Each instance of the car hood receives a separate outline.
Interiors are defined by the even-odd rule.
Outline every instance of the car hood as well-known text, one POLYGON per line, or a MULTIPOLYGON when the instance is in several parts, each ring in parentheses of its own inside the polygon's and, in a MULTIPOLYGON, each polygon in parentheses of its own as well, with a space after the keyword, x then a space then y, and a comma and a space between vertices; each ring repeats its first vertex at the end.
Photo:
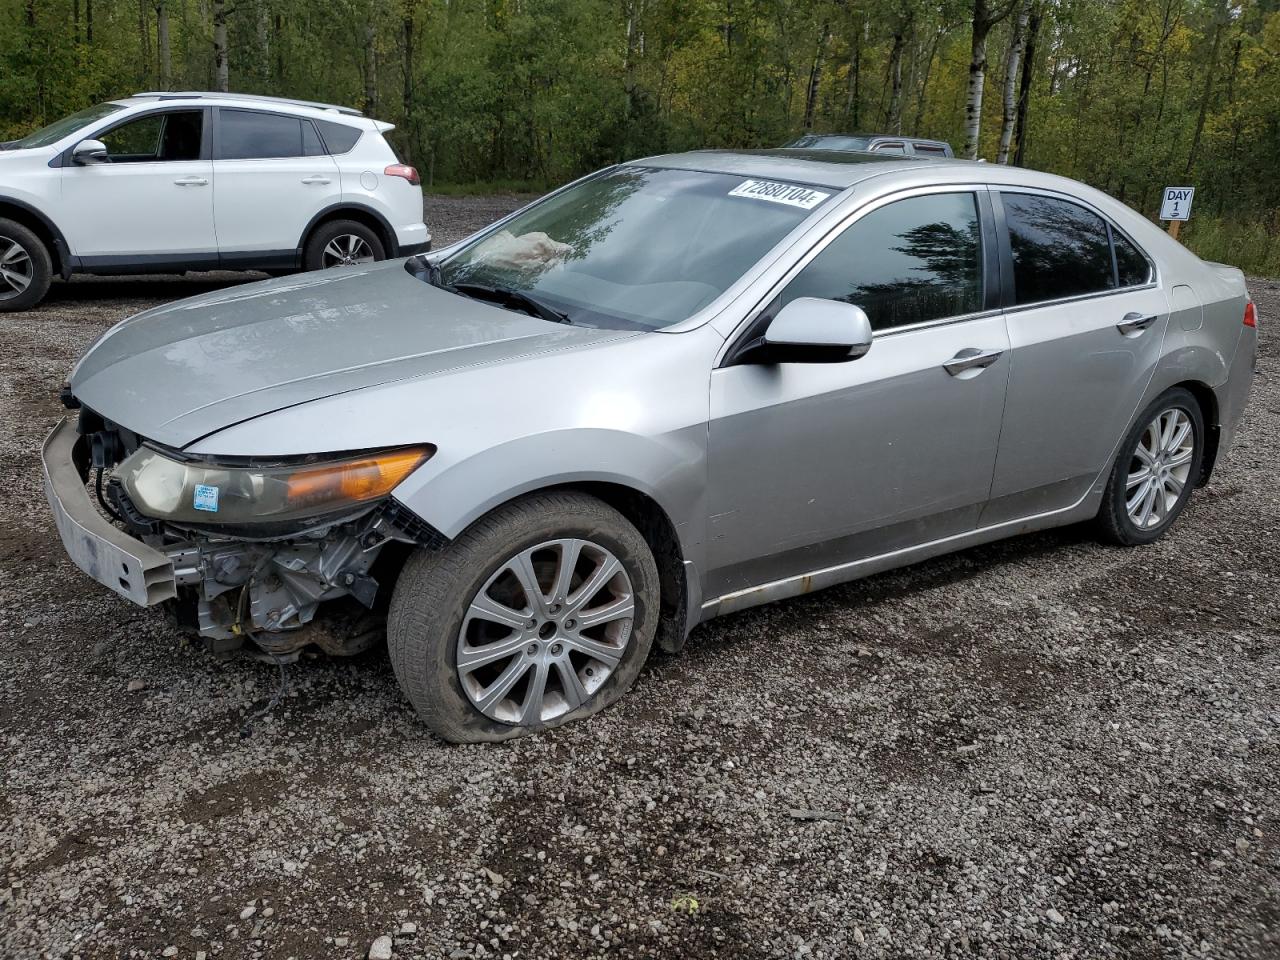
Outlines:
POLYGON ((84 356, 73 371, 70 387, 77 400, 107 419, 156 442, 180 448, 221 429, 284 408, 375 385, 514 358, 584 346, 638 334, 556 324, 449 293, 423 282, 396 261, 363 268, 344 268, 251 284, 193 298, 141 313, 112 327, 84 356))

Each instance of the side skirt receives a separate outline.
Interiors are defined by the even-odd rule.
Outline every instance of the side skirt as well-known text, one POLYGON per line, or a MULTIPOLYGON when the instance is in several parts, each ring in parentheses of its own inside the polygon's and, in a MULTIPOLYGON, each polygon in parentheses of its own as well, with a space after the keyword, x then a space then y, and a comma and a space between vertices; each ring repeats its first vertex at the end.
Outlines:
POLYGON ((810 593, 824 588, 915 563, 970 547, 1014 536, 1086 520, 1096 515, 1105 478, 1098 480, 1078 502, 1065 508, 998 524, 883 554, 825 568, 734 592, 706 602, 701 607, 701 621, 766 603, 810 593))

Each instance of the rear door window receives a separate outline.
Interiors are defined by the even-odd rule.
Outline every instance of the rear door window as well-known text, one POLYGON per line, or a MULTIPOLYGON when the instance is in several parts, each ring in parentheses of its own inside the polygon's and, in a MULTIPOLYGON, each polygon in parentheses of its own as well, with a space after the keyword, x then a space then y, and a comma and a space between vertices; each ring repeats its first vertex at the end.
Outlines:
POLYGON ((252 111, 223 108, 219 112, 219 158, 225 160, 286 158, 308 155, 304 149, 302 123, 298 117, 252 111))
POLYGON ((1114 290, 1115 284, 1108 227, 1101 217, 1075 203, 1057 198, 1031 194, 1001 193, 1012 253, 1016 305, 1024 305, 1114 290))
POLYGON ((914 197, 892 202, 865 215, 833 240, 795 276, 782 293, 778 306, 802 296, 844 301, 861 307, 867 314, 875 331, 978 312, 982 307, 982 249, 976 197, 970 192, 953 192, 914 197))

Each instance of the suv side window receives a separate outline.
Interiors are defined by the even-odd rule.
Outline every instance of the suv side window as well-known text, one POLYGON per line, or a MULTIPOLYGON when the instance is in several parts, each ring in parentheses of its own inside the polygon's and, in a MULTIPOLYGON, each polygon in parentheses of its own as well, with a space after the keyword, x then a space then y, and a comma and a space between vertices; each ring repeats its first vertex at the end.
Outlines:
POLYGON ((147 114, 116 127, 98 137, 105 144, 111 162, 116 163, 196 160, 200 158, 204 111, 175 111, 147 114))
POLYGON ((1122 287, 1143 285, 1151 281, 1152 267, 1146 256, 1113 227, 1112 234, 1118 273, 1119 285, 1122 287))
POLYGON ((1108 225, 1102 218, 1081 206, 1065 200, 1032 194, 1001 193, 1012 253, 1016 305, 1023 305, 1106 291, 1115 288, 1108 225))
POLYGON ((319 144, 311 130, 310 151, 304 145, 303 122, 299 117, 245 110, 223 108, 219 109, 219 160, 291 158, 313 155, 318 151, 319 144))
POLYGON ((798 273, 780 295, 779 306, 801 296, 845 301, 860 306, 867 314, 875 331, 977 312, 983 303, 981 227, 974 193, 953 192, 913 197, 892 202, 865 215, 839 235, 798 273))

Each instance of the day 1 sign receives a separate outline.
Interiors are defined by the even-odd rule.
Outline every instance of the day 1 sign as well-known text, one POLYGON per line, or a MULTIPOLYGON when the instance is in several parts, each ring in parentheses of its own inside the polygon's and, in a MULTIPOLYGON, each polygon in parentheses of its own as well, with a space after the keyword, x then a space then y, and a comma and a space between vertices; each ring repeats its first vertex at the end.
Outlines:
POLYGON ((1165 188, 1159 219, 1169 221, 1184 221, 1189 219, 1191 206, 1195 188, 1188 186, 1181 187, 1169 187, 1165 188))

